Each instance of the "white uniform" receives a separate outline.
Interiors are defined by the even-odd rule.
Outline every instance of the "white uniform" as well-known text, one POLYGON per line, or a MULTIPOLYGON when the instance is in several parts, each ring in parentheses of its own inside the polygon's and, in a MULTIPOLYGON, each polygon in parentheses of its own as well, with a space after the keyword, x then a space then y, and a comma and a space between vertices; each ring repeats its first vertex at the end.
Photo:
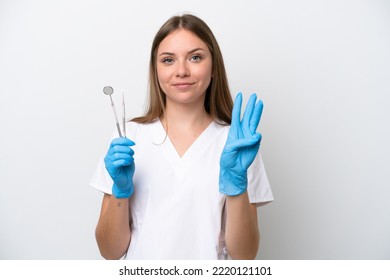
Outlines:
MULTIPOLYGON (((227 138, 229 126, 222 126, 213 121, 189 148, 181 159, 166 133, 160 121, 156 121, 149 124, 127 123, 127 136, 137 144, 132 147, 135 152, 135 173, 133 179, 135 190, 133 195, 130 199, 131 216, 132 220, 131 226, 132 236, 128 251, 124 259, 223 259, 227 258, 224 240, 223 227, 223 209, 225 202, 225 196, 219 192, 219 160, 227 138)), ((271 201, 273 197, 263 165, 260 152, 248 171, 248 191, 250 202, 255 203, 259 206, 271 201)), ((104 166, 104 162, 102 158, 90 184, 95 188, 105 193, 111 194, 112 181, 104 166)))

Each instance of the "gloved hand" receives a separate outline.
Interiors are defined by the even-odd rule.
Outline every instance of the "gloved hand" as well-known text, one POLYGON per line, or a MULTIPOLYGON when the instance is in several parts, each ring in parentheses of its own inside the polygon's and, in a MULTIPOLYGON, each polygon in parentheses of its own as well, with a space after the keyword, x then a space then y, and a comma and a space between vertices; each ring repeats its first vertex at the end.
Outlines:
POLYGON ((231 127, 229 131, 227 140, 220 158, 220 165, 219 188, 220 192, 230 196, 236 196, 245 192, 247 188, 247 170, 254 160, 259 149, 261 138, 261 134, 257 133, 256 130, 260 121, 263 108, 263 104, 261 100, 256 104, 257 94, 252 94, 247 104, 242 121, 240 120, 242 101, 242 95, 240 92, 237 96, 233 106, 231 127))
POLYGON ((117 198, 128 198, 134 193, 134 188, 132 180, 134 173, 135 169, 134 158, 133 159, 134 151, 129 147, 135 145, 135 143, 127 138, 122 137, 114 139, 111 143, 110 147, 104 159, 106 169, 111 177, 114 183, 112 189, 112 194, 117 198))

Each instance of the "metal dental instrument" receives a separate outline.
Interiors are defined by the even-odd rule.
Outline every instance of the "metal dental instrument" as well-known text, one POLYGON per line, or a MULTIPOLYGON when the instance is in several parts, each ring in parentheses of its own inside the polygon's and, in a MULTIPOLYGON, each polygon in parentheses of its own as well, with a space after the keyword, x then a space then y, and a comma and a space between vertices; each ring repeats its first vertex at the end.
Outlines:
POLYGON ((122 118, 123 132, 125 138, 126 136, 126 115, 125 104, 124 91, 122 88, 122 118))
POLYGON ((105 86, 103 89, 104 94, 110 96, 111 104, 111 106, 113 110, 115 118, 117 129, 120 137, 123 137, 121 131, 117 115, 114 103, 111 95, 112 95, 114 91, 112 87, 110 86, 105 86))

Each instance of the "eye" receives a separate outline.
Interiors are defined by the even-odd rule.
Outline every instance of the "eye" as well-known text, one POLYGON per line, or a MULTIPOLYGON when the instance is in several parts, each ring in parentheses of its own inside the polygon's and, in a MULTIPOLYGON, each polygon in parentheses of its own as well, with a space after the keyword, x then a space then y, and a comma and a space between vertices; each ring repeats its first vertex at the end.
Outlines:
POLYGON ((164 58, 162 60, 163 63, 168 64, 172 64, 174 61, 172 58, 168 57, 164 58))
POLYGON ((190 59, 190 60, 195 62, 199 62, 202 58, 201 56, 196 54, 197 55, 192 55, 190 59))

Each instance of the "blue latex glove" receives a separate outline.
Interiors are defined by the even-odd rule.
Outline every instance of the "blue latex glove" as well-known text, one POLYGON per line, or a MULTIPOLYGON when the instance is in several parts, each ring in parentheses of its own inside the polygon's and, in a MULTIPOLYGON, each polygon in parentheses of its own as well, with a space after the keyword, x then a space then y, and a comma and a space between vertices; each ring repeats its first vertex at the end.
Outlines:
POLYGON ((106 169, 111 177, 114 183, 112 189, 112 194, 117 198, 128 198, 134 193, 134 188, 132 180, 134 173, 135 169, 134 158, 133 159, 134 151, 129 147, 135 145, 135 143, 127 138, 122 137, 114 139, 111 143, 110 147, 104 159, 106 169))
POLYGON ((252 94, 247 104, 242 121, 240 121, 242 101, 242 94, 239 92, 234 103, 232 114, 232 121, 227 140, 220 159, 220 165, 219 188, 220 192, 230 196, 236 196, 245 192, 247 188, 247 170, 254 160, 259 150, 261 138, 261 134, 256 132, 256 130, 259 124, 263 108, 263 104, 261 100, 256 103, 257 98, 256 94, 252 94))

